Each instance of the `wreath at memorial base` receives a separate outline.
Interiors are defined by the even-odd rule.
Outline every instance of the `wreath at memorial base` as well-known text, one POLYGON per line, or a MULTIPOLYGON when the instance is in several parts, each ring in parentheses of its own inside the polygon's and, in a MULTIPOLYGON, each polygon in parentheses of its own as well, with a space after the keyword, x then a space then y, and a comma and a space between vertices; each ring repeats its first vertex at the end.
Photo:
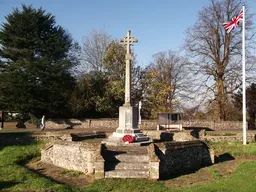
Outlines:
POLYGON ((130 135, 124 135, 122 139, 123 142, 133 143, 134 139, 134 136, 130 135))

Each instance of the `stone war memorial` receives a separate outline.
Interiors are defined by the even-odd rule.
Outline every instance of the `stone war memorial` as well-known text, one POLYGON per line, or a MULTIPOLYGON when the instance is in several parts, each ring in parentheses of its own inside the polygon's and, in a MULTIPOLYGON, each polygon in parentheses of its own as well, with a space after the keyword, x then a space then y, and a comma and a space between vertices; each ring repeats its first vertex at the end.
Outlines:
POLYGON ((69 133, 61 134, 61 132, 56 132, 54 137, 47 132, 41 133, 46 138, 58 138, 51 141, 45 148, 41 150, 41 161, 47 163, 70 170, 80 171, 86 174, 93 175, 95 179, 112 178, 145 178, 155 180, 171 177, 178 174, 178 173, 197 170, 204 166, 214 163, 214 151, 200 138, 200 134, 196 135, 182 129, 174 130, 162 130, 156 129, 142 132, 138 127, 138 108, 131 104, 131 46, 139 41, 130 35, 132 31, 128 30, 127 34, 121 41, 126 48, 126 54, 125 59, 126 63, 125 86, 125 103, 119 107, 119 125, 113 133, 107 134, 95 131, 90 133, 86 132, 80 133, 69 133))
POLYGON ((111 145, 118 145, 122 144, 122 140, 125 140, 127 135, 127 139, 133 141, 137 142, 150 140, 148 139, 150 138, 141 133, 138 127, 138 107, 132 106, 131 103, 131 62, 132 58, 131 51, 131 46, 135 43, 139 41, 132 36, 131 37, 131 32, 132 31, 128 30, 127 35, 119 42, 121 42, 125 45, 126 49, 125 61, 126 61, 125 85, 125 101, 124 105, 119 107, 119 126, 114 133, 110 136, 108 140, 105 141, 106 144, 111 145))

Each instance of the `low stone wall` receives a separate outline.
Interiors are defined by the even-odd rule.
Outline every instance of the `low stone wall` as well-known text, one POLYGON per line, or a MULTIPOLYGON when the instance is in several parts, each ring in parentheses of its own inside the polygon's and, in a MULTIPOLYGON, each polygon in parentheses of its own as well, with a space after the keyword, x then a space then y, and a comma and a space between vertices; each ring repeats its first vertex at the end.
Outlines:
POLYGON ((90 120, 86 120, 70 119, 55 119, 53 120, 48 120, 45 122, 47 130, 48 129, 61 129, 72 128, 76 128, 83 129, 90 128, 90 120))
POLYGON ((183 127, 191 127, 202 128, 206 128, 217 131, 222 130, 242 130, 242 122, 238 121, 223 121, 219 122, 211 121, 183 121, 182 124, 183 127))
MULTIPOLYGON (((47 120, 46 123, 46 128, 49 129, 64 129, 68 128, 81 129, 88 129, 88 128, 92 129, 94 128, 115 129, 118 127, 119 123, 117 118, 106 118, 102 119, 84 119, 80 120, 76 119, 57 119, 47 120)), ((155 120, 142 120, 142 122, 140 126, 140 128, 145 130, 148 129, 156 129, 157 123, 157 121, 155 120)))
POLYGON ((140 128, 143 130, 156 130, 157 128, 158 121, 156 120, 142 120, 141 123, 140 128))
POLYGON ((90 127, 93 128, 101 128, 116 129, 118 126, 118 119, 104 119, 100 120, 102 119, 98 120, 94 119, 89 119, 88 122, 90 123, 90 127))
MULTIPOLYGON (((231 142, 242 142, 243 140, 243 133, 237 133, 239 134, 229 136, 219 135, 212 136, 206 135, 201 138, 204 139, 208 141, 215 142, 224 142, 222 141, 231 142)), ((250 142, 255 142, 256 140, 256 134, 254 133, 248 133, 247 132, 246 137, 247 142, 252 143, 250 142)))
MULTIPOLYGON (((55 120, 50 120, 46 121, 46 128, 49 129, 63 129, 67 128, 82 129, 109 129, 113 130, 117 128, 118 126, 118 119, 84 119, 80 120, 76 119, 70 119, 62 120, 59 119, 55 120)), ((217 131, 224 130, 242 130, 242 122, 238 121, 224 121, 220 122, 208 121, 182 121, 181 123, 184 128, 201 128, 213 130, 217 131)), ((140 127, 143 130, 156 130, 157 128, 157 120, 142 120, 140 127)))
MULTIPOLYGON (((203 166, 214 163, 214 152, 203 142, 199 140, 194 141, 178 142, 169 142, 150 144, 147 149, 148 153, 149 173, 150 173, 149 177, 152 179, 157 179, 166 175, 171 175, 175 174, 180 171, 185 171, 188 169, 194 170, 198 169, 203 166)), ((101 153, 103 145, 98 143, 75 142, 65 141, 58 141, 53 144, 48 145, 48 146, 41 150, 41 162, 47 163, 67 169, 72 170, 79 171, 90 174, 95 174, 95 178, 98 179, 104 178, 104 160, 101 153)))
POLYGON ((161 178, 162 177, 164 177, 176 174, 189 170, 196 170, 203 166, 208 165, 214 163, 214 151, 207 146, 204 142, 197 140, 195 141, 179 142, 175 142, 157 143, 155 144, 157 148, 156 153, 160 160, 160 165, 159 170, 161 178))
POLYGON ((71 170, 80 171, 84 173, 93 173, 94 171, 94 163, 96 160, 96 150, 98 146, 98 145, 92 143, 78 142, 72 142, 58 141, 60 142, 56 142, 53 144, 48 146, 44 149, 41 150, 41 160, 42 162, 51 164, 67 169, 71 170))

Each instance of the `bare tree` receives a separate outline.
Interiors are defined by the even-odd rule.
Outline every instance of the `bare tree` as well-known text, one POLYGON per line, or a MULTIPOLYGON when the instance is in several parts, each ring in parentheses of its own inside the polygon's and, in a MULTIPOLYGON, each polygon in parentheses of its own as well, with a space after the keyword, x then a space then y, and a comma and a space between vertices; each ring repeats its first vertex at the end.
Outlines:
POLYGON ((111 38, 107 33, 100 31, 93 30, 92 32, 85 37, 83 41, 83 45, 82 56, 84 64, 87 68, 87 70, 99 71, 103 71, 104 70, 104 66, 103 62, 104 58, 104 55, 108 46, 112 39, 111 38))
MULTIPOLYGON (((185 47, 188 53, 193 59, 193 63, 191 66, 191 71, 197 79, 199 89, 204 92, 202 99, 208 98, 212 101, 217 103, 218 113, 218 120, 225 120, 226 116, 225 105, 228 101, 228 94, 232 94, 241 86, 241 48, 242 44, 241 31, 241 27, 235 29, 230 33, 226 33, 223 27, 223 23, 232 19, 232 17, 237 16, 241 10, 243 3, 239 0, 211 0, 209 6, 202 9, 199 13, 197 22, 192 27, 187 30, 187 35, 185 47)), ((250 55, 249 49, 253 36, 249 34, 252 24, 251 16, 247 14, 246 20, 247 42, 247 56, 250 55)), ((249 65, 247 65, 248 69, 249 65)))
POLYGON ((153 62, 147 67, 143 91, 144 89, 144 110, 145 116, 151 117, 151 118, 156 116, 157 112, 162 111, 172 111, 177 110, 180 105, 180 99, 188 96, 187 91, 191 89, 189 89, 189 79, 190 77, 187 71, 188 63, 187 59, 178 55, 177 53, 170 51, 166 52, 162 52, 158 53, 153 56, 153 62))

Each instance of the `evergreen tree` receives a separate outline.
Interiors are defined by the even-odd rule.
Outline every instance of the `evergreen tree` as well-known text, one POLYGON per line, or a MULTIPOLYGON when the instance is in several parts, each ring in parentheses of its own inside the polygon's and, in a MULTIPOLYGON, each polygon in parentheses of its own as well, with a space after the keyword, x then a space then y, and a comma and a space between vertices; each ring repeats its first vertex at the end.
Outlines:
POLYGON ((55 17, 49 13, 47 13, 41 8, 36 10, 31 6, 22 5, 21 10, 15 8, 13 12, 5 17, 6 21, 2 25, 0 32, 0 90, 0 104, 2 109, 7 110, 18 111, 22 113, 31 113, 38 117, 44 114, 48 116, 57 116, 64 115, 67 110, 67 102, 70 92, 73 88, 74 84, 74 80, 70 74, 69 71, 73 64, 70 60, 68 54, 72 44, 72 40, 69 34, 61 27, 56 24, 55 17))

